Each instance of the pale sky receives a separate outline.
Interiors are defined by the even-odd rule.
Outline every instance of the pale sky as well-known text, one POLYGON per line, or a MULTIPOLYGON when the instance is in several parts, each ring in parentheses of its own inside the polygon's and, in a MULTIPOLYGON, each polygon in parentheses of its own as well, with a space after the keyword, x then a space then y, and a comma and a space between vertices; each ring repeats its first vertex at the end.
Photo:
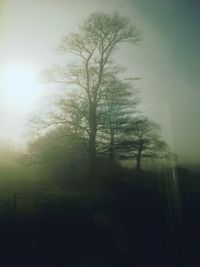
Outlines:
POLYGON ((200 68, 199 54, 200 40, 200 5, 194 0, 85 0, 5 0, 1 7, 1 16, 0 69, 1 75, 0 80, 1 84, 0 99, 0 122, 1 128, 0 139, 9 139, 17 143, 23 142, 24 127, 29 116, 37 110, 40 102, 48 93, 48 86, 38 82, 38 73, 56 63, 69 62, 69 58, 57 54, 55 48, 62 36, 75 29, 80 20, 95 11, 111 12, 116 10, 122 15, 129 16, 132 20, 144 33, 144 38, 140 46, 123 46, 117 55, 117 61, 127 69, 127 76, 142 77, 138 85, 141 89, 141 95, 143 99, 143 107, 147 114, 161 124, 163 131, 163 135, 174 151, 178 153, 180 160, 192 162, 200 164, 200 124, 199 120, 200 112, 199 104, 200 94, 199 86, 200 78, 199 72, 200 68))

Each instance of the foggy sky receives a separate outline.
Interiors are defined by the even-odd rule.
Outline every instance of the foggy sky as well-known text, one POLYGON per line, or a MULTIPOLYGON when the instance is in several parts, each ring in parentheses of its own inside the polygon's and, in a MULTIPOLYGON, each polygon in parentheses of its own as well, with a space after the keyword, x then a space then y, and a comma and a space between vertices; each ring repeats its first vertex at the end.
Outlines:
MULTIPOLYGON (((54 49, 63 35, 76 29, 76 24, 83 18, 95 11, 101 11, 108 12, 117 11, 122 15, 129 16, 144 33, 144 38, 140 46, 124 46, 118 53, 117 61, 127 68, 127 76, 142 77, 137 86, 141 89, 144 111, 161 124, 163 131, 163 135, 174 151, 178 153, 180 161, 200 164, 200 147, 199 143, 200 131, 200 110, 199 106, 200 92, 199 87, 200 77, 199 73, 200 69, 199 51, 200 43, 200 4, 194 0, 92 0, 83 1, 79 0, 6 0, 1 8, 1 34, 0 55, 1 60, 0 71, 5 64, 12 62, 34 66, 35 72, 38 73, 56 63, 68 62, 68 58, 56 54, 54 49)), ((37 106, 42 96, 49 93, 47 86, 38 84, 42 94, 35 92, 38 96, 31 105, 22 108, 8 107, 0 93, 0 123, 1 127, 0 136, 18 142, 22 140, 25 122, 28 117, 37 106)))

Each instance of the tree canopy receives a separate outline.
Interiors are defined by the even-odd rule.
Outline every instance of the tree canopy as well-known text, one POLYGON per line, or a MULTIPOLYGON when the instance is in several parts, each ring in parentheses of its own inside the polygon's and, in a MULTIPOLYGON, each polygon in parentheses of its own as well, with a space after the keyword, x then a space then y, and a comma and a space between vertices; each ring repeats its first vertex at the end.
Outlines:
POLYGON ((126 78, 124 68, 115 63, 114 58, 121 43, 139 44, 142 38, 142 33, 127 17, 123 17, 116 13, 109 15, 102 13, 92 13, 79 24, 77 31, 68 34, 62 38, 58 50, 65 56, 72 53, 74 56, 74 62, 65 67, 59 66, 55 66, 43 72, 43 78, 45 81, 64 84, 66 88, 65 93, 56 100, 46 114, 34 118, 33 125, 38 129, 42 129, 43 135, 31 143, 29 147, 32 155, 39 161, 40 157, 49 159, 56 158, 56 151, 66 156, 70 154, 72 159, 84 157, 88 157, 90 175, 94 176, 98 168, 97 159, 104 157, 111 161, 124 158, 135 158, 137 163, 137 170, 141 168, 141 159, 147 157, 157 157, 166 147, 165 142, 161 140, 159 132, 159 125, 143 116, 139 112, 140 97, 135 82, 138 79, 133 77, 126 78), (77 154, 77 148, 81 150, 77 154))

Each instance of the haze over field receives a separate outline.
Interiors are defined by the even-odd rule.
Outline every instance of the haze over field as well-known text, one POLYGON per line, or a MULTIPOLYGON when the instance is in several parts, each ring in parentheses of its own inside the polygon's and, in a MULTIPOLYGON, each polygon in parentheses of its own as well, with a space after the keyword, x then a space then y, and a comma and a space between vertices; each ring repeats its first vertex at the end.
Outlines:
POLYGON ((127 76, 142 78, 137 83, 141 91, 143 110, 162 126, 163 136, 177 154, 182 162, 200 164, 200 149, 199 144, 200 128, 199 117, 200 113, 199 104, 200 95, 199 84, 200 80, 199 76, 200 64, 199 58, 200 36, 199 28, 200 20, 200 4, 194 0, 150 0, 136 0, 82 1, 78 0, 74 1, 42 0, 38 1, 24 0, 8 0, 1 3, 1 34, 0 53, 1 61, 0 65, 1 77, 0 106, 0 122, 1 128, 0 139, 9 139, 17 143, 23 143, 23 136, 26 122, 31 114, 35 112, 39 106, 40 101, 50 94, 55 87, 42 84, 38 82, 38 73, 56 63, 69 63, 72 59, 56 53, 55 48, 63 35, 76 29, 76 24, 92 12, 99 11, 108 12, 117 11, 122 15, 129 16, 144 33, 144 38, 140 45, 133 47, 124 45, 118 57, 119 63, 127 68, 127 76))

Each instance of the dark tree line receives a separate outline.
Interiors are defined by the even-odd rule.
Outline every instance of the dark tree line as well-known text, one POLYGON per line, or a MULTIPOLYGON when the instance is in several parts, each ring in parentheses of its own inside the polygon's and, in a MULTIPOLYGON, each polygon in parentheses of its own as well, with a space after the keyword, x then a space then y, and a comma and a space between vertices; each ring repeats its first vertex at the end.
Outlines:
POLYGON ((60 44, 59 49, 66 57, 70 53, 74 55, 74 62, 68 65, 67 68, 56 66, 43 72, 43 77, 44 81, 59 83, 63 84, 66 88, 66 92, 55 101, 51 110, 43 116, 34 117, 33 125, 37 130, 37 134, 41 132, 38 138, 31 142, 28 149, 28 158, 41 161, 59 155, 63 157, 74 159, 82 157, 88 157, 90 174, 94 175, 97 169, 98 158, 106 158, 111 161, 130 158, 136 159, 136 166, 137 170, 141 170, 141 160, 146 157, 156 157, 161 156, 161 151, 164 153, 167 147, 164 141, 160 139, 159 126, 146 117, 141 115, 139 111, 140 100, 135 84, 136 79, 132 78, 126 79, 124 69, 114 62, 114 56, 122 43, 138 44, 142 38, 142 33, 125 17, 121 17, 117 12, 111 15, 107 15, 103 13, 93 13, 86 19, 82 21, 77 31, 64 36, 60 44))

